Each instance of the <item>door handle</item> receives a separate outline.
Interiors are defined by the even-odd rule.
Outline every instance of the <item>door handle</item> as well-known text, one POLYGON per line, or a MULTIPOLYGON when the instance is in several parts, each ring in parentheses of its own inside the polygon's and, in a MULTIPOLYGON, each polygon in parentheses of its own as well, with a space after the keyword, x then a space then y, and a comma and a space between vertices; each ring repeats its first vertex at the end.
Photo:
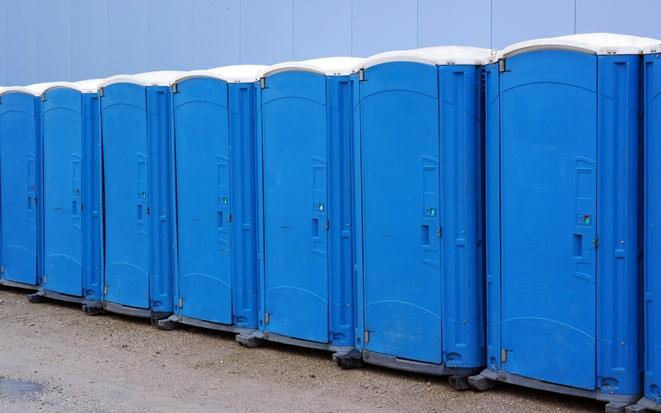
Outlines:
POLYGON ((421 227, 421 245, 425 247, 428 247, 430 243, 430 225, 426 224, 422 224, 421 227))
POLYGON ((583 234, 578 233, 574 233, 572 237, 572 255, 576 258, 581 258, 583 255, 583 234))
POLYGON ((312 218, 311 225, 311 233, 312 237, 318 237, 319 235, 319 219, 317 218, 312 218))

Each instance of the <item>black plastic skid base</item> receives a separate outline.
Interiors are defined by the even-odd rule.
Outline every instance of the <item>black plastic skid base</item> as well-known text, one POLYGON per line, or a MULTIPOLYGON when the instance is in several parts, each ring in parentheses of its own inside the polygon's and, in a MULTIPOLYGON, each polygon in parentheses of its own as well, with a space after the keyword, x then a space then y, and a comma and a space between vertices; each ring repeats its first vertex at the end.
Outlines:
POLYGON ((603 393, 598 390, 588 390, 575 388, 524 377, 501 371, 497 372, 489 369, 485 369, 478 375, 469 377, 469 386, 475 390, 480 391, 487 390, 494 387, 497 382, 502 382, 535 389, 573 396, 593 399, 606 402, 605 412, 610 413, 624 413, 626 408, 637 401, 638 396, 620 395, 603 393))

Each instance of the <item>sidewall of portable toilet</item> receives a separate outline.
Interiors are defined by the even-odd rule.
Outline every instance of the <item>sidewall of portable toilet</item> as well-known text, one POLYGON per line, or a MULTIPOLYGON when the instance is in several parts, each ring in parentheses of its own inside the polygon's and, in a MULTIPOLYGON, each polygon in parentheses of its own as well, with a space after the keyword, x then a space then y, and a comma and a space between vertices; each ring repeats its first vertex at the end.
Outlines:
POLYGON ((482 373, 489 378, 531 387, 614 402, 631 402, 640 392, 639 293, 638 236, 640 123, 639 118, 640 55, 631 47, 618 50, 598 50, 582 43, 554 39, 540 43, 532 42, 504 50, 504 58, 486 67, 487 268, 488 368, 482 373))
POLYGON ((644 59, 644 89, 645 137, 644 141, 645 223, 645 256, 644 264, 645 282, 644 297, 645 319, 644 335, 645 341, 644 404, 661 411, 661 298, 661 252, 659 227, 661 223, 661 175, 661 146, 659 142, 661 135, 661 47, 656 46, 647 49, 644 59))
POLYGON ((174 321, 210 328, 234 331, 253 330, 257 328, 258 302, 256 203, 256 147, 255 96, 257 88, 257 68, 245 66, 242 70, 254 72, 253 79, 228 75, 230 68, 240 72, 241 66, 189 72, 173 84, 173 103, 174 175, 172 180, 175 194, 173 208, 176 214, 175 238, 176 248, 175 271, 175 314, 170 318, 174 321))
POLYGON ((168 75, 147 74, 109 78, 101 88, 101 114, 104 181, 105 263, 104 270, 104 308, 109 311, 144 317, 165 318, 173 312, 173 298, 171 185, 168 181, 171 176, 171 91, 168 75))
POLYGON ((439 57, 423 50, 382 53, 366 59, 365 66, 355 78, 354 89, 354 187, 356 211, 357 327, 356 346, 363 350, 363 359, 368 362, 404 370, 446 375, 469 374, 484 365, 483 266, 483 172, 482 168, 483 146, 481 111, 481 69, 479 59, 472 58, 465 62, 439 57))
POLYGON ((272 66, 261 80, 258 101, 258 172, 260 178, 258 196, 260 227, 260 330, 267 339, 308 347, 316 347, 342 353, 350 351, 354 345, 354 316, 352 264, 352 235, 350 177, 351 91, 348 66, 338 73, 312 63, 296 62, 272 66))
POLYGON ((43 204, 44 212, 43 231, 44 271, 40 288, 40 294, 53 298, 84 303, 85 308, 100 307, 101 297, 102 239, 102 219, 99 98, 95 90, 72 83, 52 84, 41 93, 41 117, 43 148, 43 204))
POLYGON ((40 281, 41 265, 40 257, 41 245, 40 233, 41 229, 41 144, 40 140, 39 101, 29 89, 16 87, 0 89, 0 284, 31 289, 36 289, 40 281))

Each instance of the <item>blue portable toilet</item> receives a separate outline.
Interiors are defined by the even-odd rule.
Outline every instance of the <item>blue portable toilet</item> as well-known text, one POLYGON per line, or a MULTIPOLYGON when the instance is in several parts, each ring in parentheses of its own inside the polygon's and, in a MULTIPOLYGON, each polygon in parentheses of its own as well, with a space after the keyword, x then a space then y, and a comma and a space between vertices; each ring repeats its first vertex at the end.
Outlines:
POLYGON ((644 339, 644 370, 643 397, 636 405, 629 407, 627 411, 661 411, 661 271, 661 255, 659 225, 661 225, 661 181, 659 181, 661 152, 659 141, 661 137, 661 40, 655 45, 647 46, 644 50, 644 146, 644 246, 644 339))
POLYGON ((352 264, 352 229, 350 175, 351 99, 350 72, 361 60, 356 58, 326 58, 299 62, 289 62, 272 66, 262 74, 257 102, 259 199, 260 315, 258 332, 248 337, 236 336, 241 343, 252 346, 259 339, 333 351, 339 363, 348 366, 354 362, 354 314, 352 264))
POLYGON ((101 306, 102 228, 100 137, 98 95, 97 90, 100 80, 90 80, 75 83, 61 82, 36 85, 30 88, 40 97, 40 117, 42 149, 41 171, 43 183, 41 189, 43 220, 41 229, 43 270, 38 292, 28 297, 33 303, 48 298, 83 304, 83 308, 89 315, 98 312, 101 306))
POLYGON ((39 236, 41 228, 41 146, 39 128, 39 99, 32 88, 24 87, 0 87, 0 285, 30 289, 37 289, 39 285, 41 240, 39 236))
POLYGON ((356 216, 355 221, 357 326, 356 347, 361 348, 364 362, 402 370, 448 376, 455 387, 467 387, 467 375, 476 373, 484 366, 483 267, 483 139, 481 105, 482 62, 489 57, 490 50, 468 47, 447 46, 381 53, 365 59, 354 81, 354 171, 356 216))
POLYGON ((469 381, 478 389, 488 388, 496 381, 610 402, 606 409, 620 409, 638 398, 641 390, 640 297, 639 239, 641 111, 640 105, 642 48, 651 39, 609 34, 583 34, 523 42, 507 47, 486 69, 487 304, 487 369, 469 381))
POLYGON ((256 144, 255 97, 258 86, 259 73, 267 66, 239 65, 185 73, 173 82, 173 115, 174 165, 172 178, 175 219, 174 315, 158 323, 162 328, 171 329, 178 323, 245 334, 257 329, 258 309, 257 233, 256 222, 256 144))
POLYGON ((170 179, 171 175, 171 83, 184 72, 161 71, 132 75, 119 75, 108 78, 100 85, 101 117, 105 223, 103 307, 107 311, 150 318, 154 321, 167 317, 173 312, 172 229, 173 220, 170 179))

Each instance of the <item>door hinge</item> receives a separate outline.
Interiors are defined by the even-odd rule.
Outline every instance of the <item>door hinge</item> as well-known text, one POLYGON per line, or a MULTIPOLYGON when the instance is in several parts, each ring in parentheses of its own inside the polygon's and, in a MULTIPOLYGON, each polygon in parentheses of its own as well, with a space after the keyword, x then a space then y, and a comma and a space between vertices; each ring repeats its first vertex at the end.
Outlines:
POLYGON ((1 274, 5 273, 6 269, 5 270, 5 266, 0 266, 0 274, 1 274))
POLYGON ((42 93, 40 97, 41 102, 45 102, 46 100, 46 94, 44 93, 42 93))
POLYGON ((184 301, 183 298, 179 298, 178 301, 178 308, 182 309, 184 305, 184 301))
POLYGON ((505 72, 506 70, 506 60, 503 58, 498 61, 499 72, 505 72))
POLYGON ((504 349, 501 349, 501 362, 503 363, 507 363, 508 351, 504 349))
POLYGON ((330 221, 326 221, 324 228, 327 232, 330 228, 330 221))
POLYGON ((367 345, 369 343, 370 339, 370 331, 366 330, 364 332, 364 344, 367 345))
POLYGON ((103 97, 104 95, 104 89, 105 88, 101 87, 98 89, 98 93, 99 97, 103 97))
POLYGON ((176 83, 172 84, 171 89, 172 93, 174 94, 178 93, 178 85, 179 84, 176 83))
POLYGON ((442 226, 439 226, 437 232, 437 234, 438 238, 442 238, 443 232, 442 226))
POLYGON ((150 207, 147 207, 146 210, 146 214, 149 215, 150 215, 150 207))
POLYGON ((364 68, 360 68, 358 74, 359 81, 364 81, 365 79, 365 70, 364 68))
POLYGON ((261 89, 265 89, 266 87, 266 79, 265 77, 261 77, 259 81, 260 87, 261 89))
POLYGON ((592 241, 593 248, 596 249, 599 247, 599 240, 598 238, 594 238, 592 241))
POLYGON ((231 223, 233 218, 232 215, 231 211, 228 215, 228 222, 230 222, 231 223))
POLYGON ((105 285, 103 291, 104 296, 108 294, 109 286, 107 285, 105 285))
POLYGON ((48 279, 48 275, 46 274, 44 274, 43 279, 43 283, 47 283, 48 279))
POLYGON ((265 313, 264 316, 264 324, 269 324, 270 322, 270 315, 269 313, 265 313))

